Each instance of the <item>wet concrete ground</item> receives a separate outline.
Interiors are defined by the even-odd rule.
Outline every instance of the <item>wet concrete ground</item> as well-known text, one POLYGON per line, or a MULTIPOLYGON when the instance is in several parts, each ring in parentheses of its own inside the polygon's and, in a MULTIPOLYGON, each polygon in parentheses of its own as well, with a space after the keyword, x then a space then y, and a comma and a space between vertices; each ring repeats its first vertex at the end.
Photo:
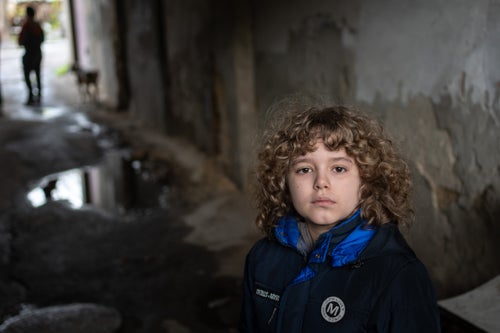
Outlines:
POLYGON ((239 313, 240 286, 245 254, 258 235, 252 224, 253 210, 247 198, 228 180, 216 171, 208 160, 191 147, 172 139, 143 130, 125 117, 91 103, 81 103, 72 74, 56 75, 57 69, 68 63, 69 52, 65 41, 49 41, 44 46, 43 80, 44 84, 43 99, 40 106, 24 106, 26 94, 20 68, 21 50, 9 41, 3 43, 1 51, 0 76, 3 101, 0 123, 0 292, 0 323, 25 309, 77 303, 93 303, 109 306, 119 311, 122 323, 118 332, 234 332, 239 313))

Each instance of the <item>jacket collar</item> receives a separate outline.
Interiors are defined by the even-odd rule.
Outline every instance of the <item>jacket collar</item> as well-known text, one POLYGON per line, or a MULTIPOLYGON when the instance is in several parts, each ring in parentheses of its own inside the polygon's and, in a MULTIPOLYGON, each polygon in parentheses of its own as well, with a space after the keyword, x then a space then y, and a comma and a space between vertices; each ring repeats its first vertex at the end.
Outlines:
MULTIPOLYGON (((331 263, 333 267, 339 267, 353 262, 357 260, 360 254, 375 234, 377 229, 365 226, 366 222, 361 216, 359 208, 353 215, 333 227, 327 232, 321 235, 314 245, 309 257, 309 263, 321 263, 326 261, 328 256, 332 258, 331 263)), ((292 247, 304 255, 304 250, 298 247, 301 235, 298 223, 304 223, 298 221, 294 216, 288 215, 281 219, 275 229, 275 235, 278 241, 285 246, 292 247)))

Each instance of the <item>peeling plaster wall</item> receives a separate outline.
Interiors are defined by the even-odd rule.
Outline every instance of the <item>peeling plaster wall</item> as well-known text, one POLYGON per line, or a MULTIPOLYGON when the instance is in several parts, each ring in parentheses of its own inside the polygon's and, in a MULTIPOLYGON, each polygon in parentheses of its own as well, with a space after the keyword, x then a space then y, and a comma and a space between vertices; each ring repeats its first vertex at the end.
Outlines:
POLYGON ((352 57, 351 50, 342 44, 349 43, 351 25, 358 10, 356 1, 339 1, 334 3, 326 0, 317 1, 313 3, 301 1, 265 1, 259 0, 254 3, 255 10, 254 19, 256 78, 256 88, 258 101, 262 112, 272 103, 284 95, 297 92, 326 95, 338 101, 350 100, 351 73, 347 64, 352 57))
POLYGON ((498 253, 500 248, 498 244, 500 208, 500 149, 498 145, 500 137, 500 113, 498 102, 493 96, 499 96, 496 82, 500 80, 500 22, 491 18, 500 16, 500 1, 477 1, 472 5, 467 1, 457 1, 452 4, 445 1, 384 1, 380 2, 365 2, 361 7, 357 32, 353 45, 355 57, 353 64, 357 85, 355 93, 356 100, 367 105, 381 115, 387 126, 398 139, 414 170, 417 217, 415 227, 408 232, 410 240, 432 273, 440 295, 454 294, 476 286, 500 272, 498 253))
POLYGON ((429 270, 440 297, 450 296, 477 286, 499 273, 500 197, 500 86, 496 85, 500 78, 500 20, 500 1, 436 1, 385 0, 381 1, 334 2, 320 1, 305 3, 300 1, 276 2, 255 1, 256 85, 261 113, 276 99, 296 91, 327 95, 340 102, 354 103, 384 122, 389 133, 395 138, 413 171, 416 223, 404 233, 429 270))
POLYGON ((500 13, 500 4, 498 0, 484 0, 472 2, 465 0, 450 2, 445 0, 433 1, 429 0, 416 2, 408 0, 399 1, 391 0, 373 2, 364 2, 360 11, 358 32, 355 46, 355 74, 358 80, 356 99, 362 101, 373 101, 377 93, 382 93, 387 100, 401 99, 405 101, 412 96, 420 94, 436 99, 445 91, 453 95, 461 94, 464 87, 463 76, 467 76, 468 84, 475 88, 470 92, 473 102, 491 106, 496 82, 500 80, 500 68, 498 64, 500 57, 500 27, 498 20, 500 13), (491 97, 485 99, 486 94, 491 97))
POLYGON ((127 58, 131 86, 132 114, 147 124, 163 126, 168 119, 176 131, 218 159, 227 173, 242 183, 242 172, 251 162, 252 131, 256 109, 259 116, 275 101, 290 93, 299 92, 323 95, 342 103, 355 104, 383 121, 408 160, 414 174, 416 222, 406 233, 411 244, 429 270, 440 297, 450 296, 470 289, 500 273, 498 237, 500 230, 500 84, 500 0, 457 1, 433 0, 328 1, 305 2, 300 0, 250 1, 243 10, 229 1, 205 2, 198 0, 168 2, 160 13, 154 11, 156 1, 127 0, 127 58), (165 98, 170 100, 170 108, 166 108, 165 98), (167 48, 162 57, 162 46, 167 48))

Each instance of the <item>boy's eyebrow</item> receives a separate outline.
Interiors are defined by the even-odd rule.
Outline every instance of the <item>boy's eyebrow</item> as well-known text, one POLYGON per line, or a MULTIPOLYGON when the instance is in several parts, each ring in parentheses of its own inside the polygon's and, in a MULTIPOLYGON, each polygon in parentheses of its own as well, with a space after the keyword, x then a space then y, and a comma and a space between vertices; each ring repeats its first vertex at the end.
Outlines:
MULTIPOLYGON (((346 162, 350 164, 354 164, 354 161, 349 157, 335 157, 328 159, 333 162, 338 162, 342 161, 346 162)), ((297 157, 290 162, 290 165, 295 165, 299 163, 305 162, 309 162, 310 160, 309 158, 305 157, 297 157)))

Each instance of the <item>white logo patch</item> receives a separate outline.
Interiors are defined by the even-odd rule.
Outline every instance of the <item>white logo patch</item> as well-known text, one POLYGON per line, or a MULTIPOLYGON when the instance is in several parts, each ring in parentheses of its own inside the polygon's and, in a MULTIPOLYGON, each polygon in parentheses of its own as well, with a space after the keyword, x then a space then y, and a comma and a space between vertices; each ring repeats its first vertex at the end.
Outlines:
POLYGON ((280 295, 276 294, 272 292, 257 288, 256 291, 256 295, 269 299, 273 301, 278 302, 280 299, 280 295))
POLYGON ((324 300, 321 307, 321 314, 325 320, 332 323, 340 321, 344 317, 345 313, 345 306, 343 302, 340 298, 332 296, 324 300))

